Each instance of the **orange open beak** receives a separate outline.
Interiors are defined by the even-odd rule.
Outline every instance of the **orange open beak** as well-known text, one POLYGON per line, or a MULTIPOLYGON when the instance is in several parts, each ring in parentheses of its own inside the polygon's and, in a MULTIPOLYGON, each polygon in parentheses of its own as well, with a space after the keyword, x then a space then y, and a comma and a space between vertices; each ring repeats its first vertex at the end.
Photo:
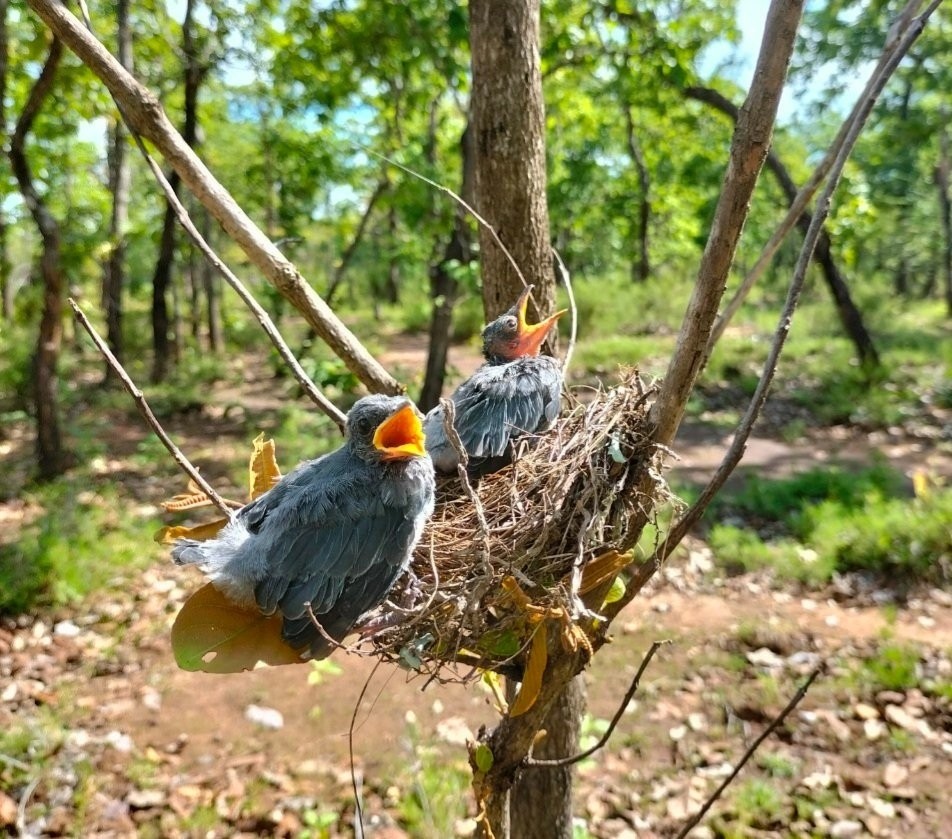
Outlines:
POLYGON ((567 309, 560 310, 536 324, 529 324, 526 320, 526 312, 532 288, 531 284, 525 290, 517 301, 518 331, 517 347, 520 356, 537 356, 549 332, 561 316, 567 313, 567 309))
POLYGON ((422 424, 414 407, 408 403, 394 413, 378 426, 373 436, 373 445, 384 454, 385 461, 412 457, 426 457, 425 436, 422 424))

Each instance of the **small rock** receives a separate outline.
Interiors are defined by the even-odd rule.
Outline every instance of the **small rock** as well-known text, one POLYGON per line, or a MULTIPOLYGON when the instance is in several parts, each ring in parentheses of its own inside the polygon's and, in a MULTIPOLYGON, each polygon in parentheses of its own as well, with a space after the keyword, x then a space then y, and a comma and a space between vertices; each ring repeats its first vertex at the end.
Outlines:
POLYGON ((0 791, 0 827, 7 827, 15 825, 17 820, 18 810, 17 802, 3 791, 0 791))
POLYGON ((771 669, 782 667, 785 660, 771 650, 765 647, 746 653, 746 657, 749 662, 755 666, 765 667, 771 669))
POLYGON ((877 693, 876 698, 877 702, 882 705, 902 705, 905 701, 905 694, 897 691, 888 690, 884 690, 877 693))
POLYGON ((888 731, 887 727, 880 719, 865 719, 863 725, 864 734, 867 740, 874 741, 883 737, 888 731))
POLYGON ((702 713, 696 712, 688 715, 687 722, 689 728, 693 731, 700 731, 706 726, 707 722, 706 716, 702 713))
POLYGON ((266 728, 275 729, 281 729, 284 724, 283 716, 280 711, 269 707, 259 706, 252 704, 245 709, 245 715, 246 719, 253 723, 266 728))
POLYGON ((859 719, 866 720, 879 719, 879 712, 875 707, 865 703, 857 703, 854 707, 854 712, 859 719))
POLYGON ((161 807, 165 805, 166 801, 166 796, 163 791, 155 789, 142 790, 138 789, 133 789, 127 795, 125 799, 130 808, 140 810, 161 807))
POLYGON ((128 753, 132 751, 134 747, 132 739, 129 735, 115 730, 111 730, 104 736, 104 742, 117 751, 124 753, 128 753))
POLYGON ((75 638, 81 633, 81 629, 76 624, 69 620, 65 620, 56 623, 53 630, 55 635, 70 638, 75 638))
POLYGON ((896 810, 894 805, 890 802, 875 796, 870 796, 868 800, 869 809, 876 815, 881 817, 890 819, 896 817, 896 810))
POLYGON ((861 822, 854 820, 842 819, 833 823, 830 828, 829 833, 831 839, 849 839, 852 837, 860 835, 863 831, 863 826, 861 822))
POLYGON ((683 739, 687 733, 687 727, 683 725, 681 725, 670 728, 668 734, 672 741, 677 742, 683 739))
POLYGON ((907 768, 895 762, 891 762, 884 767, 883 778, 883 783, 888 788, 894 788, 899 786, 906 781, 909 776, 909 772, 907 768))

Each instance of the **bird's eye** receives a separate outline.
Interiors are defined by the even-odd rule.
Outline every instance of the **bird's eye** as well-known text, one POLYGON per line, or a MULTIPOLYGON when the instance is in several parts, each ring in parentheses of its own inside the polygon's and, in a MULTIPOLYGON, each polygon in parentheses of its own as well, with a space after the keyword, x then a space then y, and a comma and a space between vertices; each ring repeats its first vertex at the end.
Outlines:
POLYGON ((371 423, 369 419, 364 416, 356 421, 354 428, 354 430, 357 434, 365 435, 371 430, 371 423))
POLYGON ((516 330, 518 326, 518 322, 516 318, 512 316, 508 316, 505 321, 505 326, 507 330, 516 330))

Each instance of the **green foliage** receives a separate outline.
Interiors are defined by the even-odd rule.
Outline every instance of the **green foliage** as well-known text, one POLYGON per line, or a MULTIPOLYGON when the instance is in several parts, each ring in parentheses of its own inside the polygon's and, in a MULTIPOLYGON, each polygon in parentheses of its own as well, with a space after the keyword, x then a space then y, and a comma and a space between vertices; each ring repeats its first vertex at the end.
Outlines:
POLYGON ((738 788, 731 801, 737 821, 744 825, 761 828, 769 828, 781 821, 783 814, 784 798, 774 785, 764 780, 755 779, 745 782, 738 788))
POLYGON ((897 643, 886 643, 879 647, 874 657, 862 661, 860 678, 865 689, 873 693, 879 690, 905 691, 918 686, 920 681, 919 674, 920 653, 914 647, 897 643))
POLYGON ((841 467, 811 470, 787 479, 768 480, 752 475, 738 493, 720 496, 709 513, 716 519, 728 519, 732 522, 712 525, 707 538, 719 564, 731 573, 772 568, 778 577, 816 586, 829 580, 837 572, 863 570, 909 578, 939 581, 946 577, 952 550, 952 489, 935 489, 917 498, 904 497, 901 476, 881 464, 853 473, 841 467))
POLYGON ((151 561, 154 551, 150 527, 128 508, 128 501, 112 484, 90 485, 79 491, 77 482, 61 479, 25 495, 26 508, 38 507, 41 511, 35 519, 26 524, 15 542, 0 546, 0 613, 15 614, 29 610, 37 603, 63 603, 75 601, 89 592, 104 588, 120 571, 128 572, 151 561))
POLYGON ((471 772, 467 763, 459 760, 450 761, 435 747, 426 743, 412 714, 407 715, 406 743, 412 757, 412 764, 406 774, 396 780, 408 786, 400 798, 399 811, 402 824, 412 835, 421 839, 442 839, 455 833, 455 821, 466 816, 466 798, 471 786, 471 772))

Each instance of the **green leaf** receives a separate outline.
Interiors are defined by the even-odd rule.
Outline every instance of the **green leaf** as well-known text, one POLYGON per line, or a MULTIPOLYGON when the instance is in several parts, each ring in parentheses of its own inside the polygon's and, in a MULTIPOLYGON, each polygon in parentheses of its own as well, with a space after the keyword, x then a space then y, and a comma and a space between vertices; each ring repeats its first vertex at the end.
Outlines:
POLYGON ((474 750, 474 761, 479 771, 485 774, 490 771, 494 763, 494 756, 489 746, 484 743, 479 743, 474 750))

